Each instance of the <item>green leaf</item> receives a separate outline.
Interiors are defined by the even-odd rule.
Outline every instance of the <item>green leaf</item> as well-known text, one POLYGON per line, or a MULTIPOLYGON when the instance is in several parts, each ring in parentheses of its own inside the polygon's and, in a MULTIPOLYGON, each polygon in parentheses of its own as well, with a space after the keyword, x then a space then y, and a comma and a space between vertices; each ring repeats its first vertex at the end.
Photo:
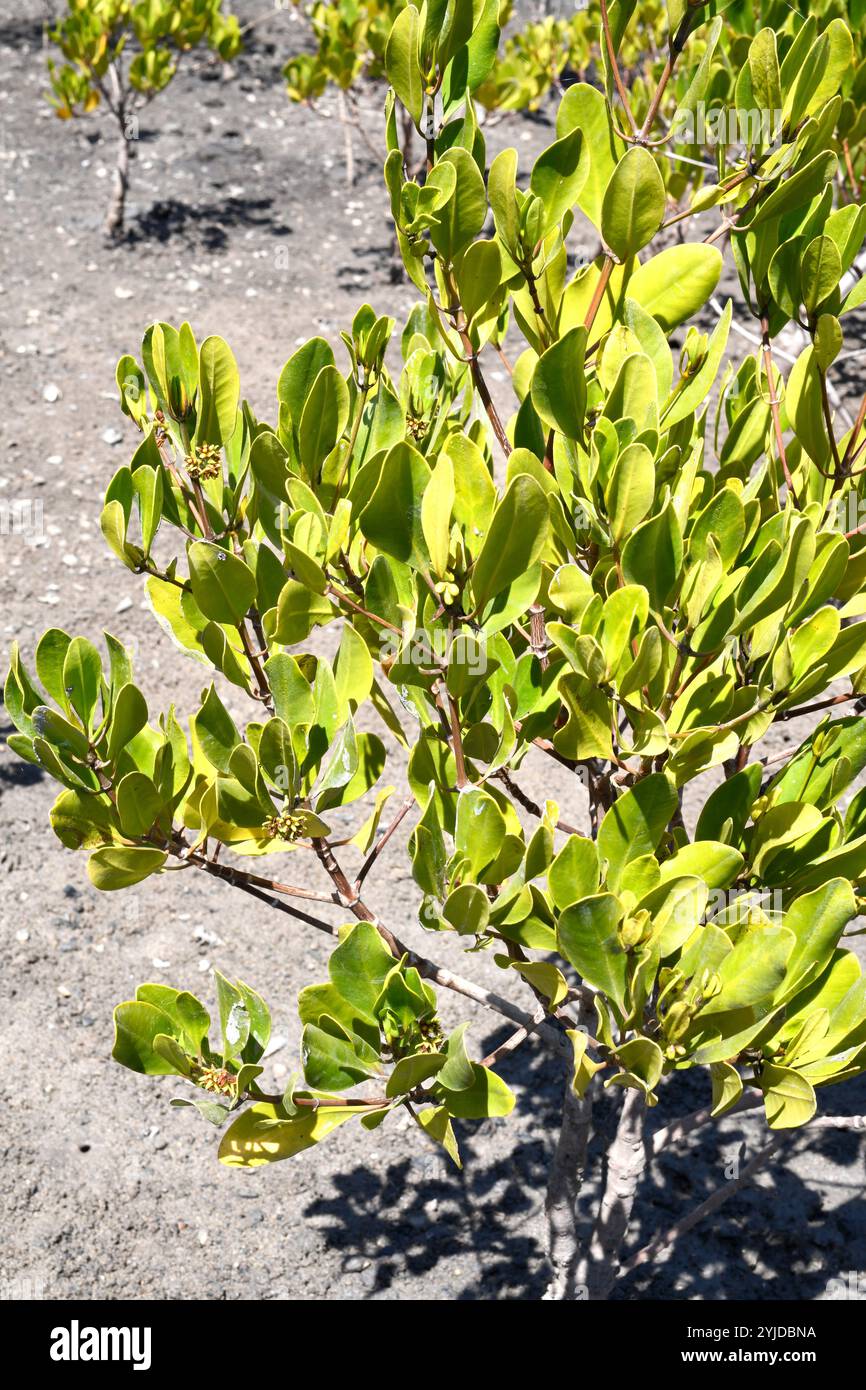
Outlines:
POLYGON ((135 684, 127 683, 121 687, 114 702, 109 730, 108 759, 112 763, 122 751, 147 724, 148 710, 144 697, 135 684))
POLYGON ((229 551, 206 541, 196 541, 190 545, 188 552, 191 585, 196 603, 204 616, 218 623, 238 624, 256 600, 256 581, 254 575, 243 561, 229 551))
POLYGON ((842 276, 842 266, 840 254, 835 243, 830 237, 822 235, 814 238, 806 247, 802 254, 800 273, 803 302, 808 313, 813 314, 821 303, 833 292, 842 276))
POLYGON ((282 369, 278 382, 277 393, 281 406, 285 407, 295 426, 299 424, 305 403, 320 372, 326 366, 334 367, 334 357, 332 349, 326 340, 320 337, 314 337, 299 347, 282 369))
POLYGON ((608 862, 607 881, 614 890, 620 882, 624 868, 635 859, 655 851, 678 806, 677 793, 671 781, 662 773, 651 773, 617 798, 605 815, 599 829, 597 844, 599 859, 608 862))
POLYGON ((560 910, 595 893, 599 885, 599 867, 595 844, 591 839, 575 835, 570 835, 548 869, 547 878, 549 891, 555 907, 560 910))
POLYGON ((132 771, 122 777, 116 788, 116 801, 117 811, 123 833, 131 838, 146 837, 162 809, 162 799, 150 778, 138 771, 132 771))
POLYGON ((589 172, 590 162, 589 150, 581 130, 576 127, 542 152, 535 161, 530 178, 530 190, 543 202, 545 213, 542 235, 558 225, 564 215, 577 201, 589 172))
POLYGON ((655 492, 655 473, 651 452, 644 444, 634 443, 623 450, 613 467, 605 493, 605 503, 614 540, 619 544, 630 535, 651 509, 655 492))
POLYGON ((717 247, 696 242, 665 248, 636 268, 628 282, 627 295, 655 318, 667 333, 694 316, 714 292, 722 273, 723 257, 717 247))
POLYGON ((409 5, 399 13, 391 28, 385 50, 385 68, 388 80, 415 123, 419 127, 424 101, 424 85, 419 56, 421 33, 420 15, 414 5, 409 5))
POLYGON ((87 871, 92 883, 101 891, 113 891, 135 885, 160 870, 167 860, 167 853, 156 848, 138 847, 106 846, 95 851, 88 860, 87 871))
POLYGON ((712 1116, 720 1116, 737 1104, 743 1093, 743 1083, 739 1074, 731 1064, 725 1061, 710 1064, 712 1084, 712 1116))
POLYGON ((441 1090, 446 1109, 452 1117, 465 1119, 479 1119, 504 1116, 510 1113, 515 1103, 515 1096, 505 1082, 489 1069, 478 1064, 472 1064, 473 1081, 471 1086, 458 1090, 452 1090, 443 1086, 441 1090))
POLYGON ((301 462, 311 480, 318 480, 322 464, 333 449, 343 432, 349 416, 349 393, 344 379, 335 367, 329 365, 322 368, 315 380, 303 407, 298 429, 298 443, 301 462))
POLYGON ((175 1074, 181 1069, 156 1050, 153 1043, 159 1035, 173 1035, 172 1021, 160 1008, 144 1001, 130 1001, 118 1005, 114 1011, 115 1037, 111 1056, 122 1065, 135 1072, 151 1075, 175 1074))
POLYGON ((64 694, 86 728, 90 728, 98 700, 102 675, 102 668, 99 654, 93 644, 81 637, 76 637, 69 643, 63 663, 63 682, 64 694))
MULTIPOLYGON (((490 903, 484 891, 473 883, 464 883, 451 892, 445 901, 442 910, 442 917, 461 935, 482 935, 487 927, 490 915, 490 903)), ((500 841, 496 841, 494 848, 498 851, 500 841)), ((501 818, 496 823, 498 828, 501 818)))
POLYGON ((439 1106, 418 1112, 415 1117, 422 1129, 436 1142, 442 1145, 452 1160, 458 1168, 462 1168, 459 1152, 446 1106, 439 1106))
POLYGON ((476 612, 482 613, 490 601, 531 568, 539 558, 548 539, 549 515, 546 495, 537 482, 528 475, 522 474, 514 479, 497 507, 472 572, 472 589, 476 612))
POLYGON ((808 975, 818 975, 829 962, 847 924, 857 916, 858 909, 851 884, 842 878, 835 878, 810 893, 798 897, 785 914, 784 927, 794 934, 794 947, 788 959, 785 981, 786 990, 808 975))
POLYGON ((303 1031, 301 1051, 306 1081, 315 1089, 338 1092, 351 1087, 377 1074, 381 1069, 377 1060, 362 1058, 351 1042, 341 1036, 336 1036, 317 1025, 308 1024, 303 1031))
POLYGON ((196 431, 197 442, 225 446, 234 434, 240 395, 239 374, 234 356, 223 339, 212 335, 203 342, 200 352, 200 406, 196 431))
POLYGON ((439 1083, 451 1091, 460 1091, 468 1089, 474 1084, 475 1078, 474 1066, 468 1056, 465 1045, 465 1035, 470 1023, 459 1024, 448 1037, 446 1047, 446 1061, 439 1075, 439 1083))
POLYGON ((603 992, 625 1013, 628 957, 619 940, 618 927, 622 917, 622 909, 616 897, 609 893, 600 893, 573 904, 562 913, 557 924, 557 946, 560 952, 587 982, 603 992))
POLYGON ((412 1091, 424 1081, 440 1072, 446 1062, 443 1054, 427 1052, 409 1055, 398 1060, 387 1082, 385 1094, 389 1097, 396 1097, 404 1095, 412 1091))
POLYGON ((711 1015, 747 1008, 771 999, 785 978, 788 962, 795 944, 794 934, 784 927, 766 926, 748 930, 717 968, 722 988, 701 1010, 700 1016, 702 1020, 711 1015))
POLYGON ((458 854, 466 859, 469 874, 476 880, 484 881, 484 875, 497 861, 507 830, 506 821, 496 801, 482 788, 467 787, 458 794, 455 836, 455 847, 458 854))
POLYGON ((748 230, 752 231, 764 224, 806 204, 834 178, 838 163, 836 155, 828 151, 817 155, 810 161, 775 187, 760 203, 757 210, 748 225, 748 230))
POLYGON ((332 982, 343 998, 370 1017, 374 1017, 374 1010, 386 978, 397 963, 384 945, 376 928, 370 923, 360 922, 352 928, 330 957, 329 972, 332 982))
POLYGON ((637 526, 626 542, 622 554, 623 575, 628 583, 641 586, 647 591, 652 609, 660 614, 682 575, 683 544, 681 531, 673 504, 669 502, 660 513, 637 526))
POLYGON ((612 174, 604 195, 601 218, 601 230, 604 242, 622 264, 648 243, 659 229, 665 214, 665 187, 655 161, 647 149, 634 145, 622 156, 612 174))
POLYGON ((759 111, 773 113, 781 110, 782 100, 780 75, 775 32, 771 27, 759 29, 749 48, 748 63, 755 108, 759 111))
POLYGON ((549 429, 557 429, 570 440, 582 441, 587 401, 587 389, 584 368, 584 357, 587 340, 587 329, 581 325, 572 329, 545 351, 538 361, 533 375, 531 393, 532 403, 543 424, 549 429))
POLYGON ((732 300, 728 301, 710 337, 704 361, 694 375, 682 378, 672 394, 669 403, 662 412, 662 424, 665 429, 670 429, 700 407, 707 397, 715 380, 727 343, 732 317, 732 300))
POLYGON ((295 1118, 288 1117, 282 1107, 269 1103, 262 1103, 246 1108, 224 1134, 217 1154, 221 1162, 232 1167, 255 1167, 289 1158, 321 1141, 336 1128, 354 1116, 374 1113, 370 1106, 321 1104, 316 1108, 304 1107, 295 1118))
POLYGON ((137 987, 136 1000, 152 1004, 171 1020, 174 1026, 171 1030, 177 1038, 186 1040, 192 1053, 199 1054, 208 1036, 210 1018, 202 1003, 192 994, 161 984, 147 983, 137 987))
POLYGON ((53 628, 46 631, 39 640, 36 649, 35 658, 36 674, 44 689, 55 702, 64 709, 68 709, 68 699, 65 688, 63 674, 65 657, 72 639, 66 632, 60 629, 53 628))
POLYGON ((450 548, 451 519, 456 495, 453 464, 447 455, 440 455, 423 495, 421 509, 422 530, 430 557, 433 575, 444 577, 447 572, 450 548))
POLYGON ((615 1060, 625 1069, 610 1077, 606 1082, 605 1086, 618 1085, 640 1090, 648 1098, 661 1079, 665 1059, 658 1044, 647 1038, 636 1037, 618 1047, 615 1060))
POLYGON ((228 774, 232 751, 241 741, 240 735, 212 684, 207 691, 201 707, 190 721, 193 739, 210 765, 218 771, 228 774))
POLYGON ((283 586, 277 606, 275 622, 272 634, 273 640, 281 645, 292 646, 306 640, 314 626, 327 624, 335 615, 333 606, 326 596, 313 592, 298 581, 291 579, 283 586))
POLYGON ((604 1068, 605 1064, 601 1062, 595 1062, 587 1055, 588 1043, 588 1036, 583 1030, 566 1030, 567 1035, 572 1044, 574 1056, 574 1066, 572 1080, 572 1089, 576 1095, 582 1098, 596 1073, 604 1068))
POLYGON ((430 232, 430 238, 439 254, 448 262, 452 262, 483 229, 488 209, 486 192, 483 177, 472 155, 466 150, 457 147, 447 150, 429 178, 436 174, 436 168, 446 163, 453 164, 456 174, 455 190, 443 208, 437 212, 437 222, 430 232))
POLYGON ((393 447, 386 456, 377 486, 358 521, 365 537, 380 550, 396 559, 422 568, 427 566, 429 559, 422 523, 422 499, 431 477, 429 465, 417 450, 406 442, 393 447))
POLYGON ((817 1105, 814 1089, 808 1080, 796 1071, 780 1066, 764 1064, 758 1079, 764 1095, 766 1116, 770 1128, 775 1130, 800 1127, 808 1122, 814 1115, 817 1105))
POLYGON ((589 168, 578 197, 580 208, 600 232, 604 194, 623 147, 612 128, 604 92, 582 81, 568 87, 559 105, 556 118, 556 135, 561 138, 575 130, 580 130, 584 138, 584 146, 589 156, 589 168))

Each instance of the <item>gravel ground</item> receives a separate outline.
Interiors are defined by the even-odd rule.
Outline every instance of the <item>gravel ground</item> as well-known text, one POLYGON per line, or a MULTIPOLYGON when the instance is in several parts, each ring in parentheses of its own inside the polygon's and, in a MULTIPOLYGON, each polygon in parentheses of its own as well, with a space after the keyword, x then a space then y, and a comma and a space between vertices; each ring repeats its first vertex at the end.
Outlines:
MULTIPOLYGON (((211 998, 211 966, 248 980, 271 1000, 282 1046, 269 1057, 265 1081, 275 1086, 294 1068, 298 1041, 294 999, 301 986, 326 976, 327 942, 190 873, 149 881, 130 893, 100 896, 46 826, 54 785, 0 751, 0 946, 6 1000, 0 1026, 8 1077, 0 1198, 8 1211, 0 1251, 0 1283, 8 1294, 41 1288, 46 1298, 361 1299, 537 1299, 544 1287, 543 1191, 563 1079, 538 1048, 527 1044, 502 1068, 519 1101, 510 1119, 459 1127, 465 1167, 459 1174, 400 1119, 371 1135, 352 1125, 297 1161, 246 1174, 217 1165, 215 1133, 201 1120, 168 1109, 172 1083, 137 1078, 109 1063, 111 1007, 144 979, 176 983, 211 998)), ((0 241, 1 501, 31 501, 42 506, 42 538, 4 536, 0 558, 3 645, 18 636, 29 660, 41 630, 57 621, 93 637, 105 626, 138 650, 138 677, 154 708, 194 709, 204 673, 181 657, 145 611, 140 583, 109 556, 97 520, 106 481, 130 453, 135 431, 115 407, 114 366, 121 352, 136 352, 147 321, 189 317, 199 338, 218 331, 232 343, 253 409, 270 416, 278 371, 297 343, 316 332, 334 340, 362 300, 399 317, 413 302, 409 286, 394 282, 390 231, 378 164, 363 146, 357 147, 358 181, 347 189, 335 109, 328 98, 319 117, 284 100, 278 70, 302 33, 287 10, 262 25, 230 77, 197 58, 146 114, 133 167, 128 244, 108 251, 98 235, 110 178, 110 131, 100 117, 60 126, 46 104, 39 4, 1 2, 0 45, 4 236, 0 241)), ((824 1132, 813 1144, 791 1138, 788 1156, 679 1247, 668 1263, 623 1282, 622 1298, 827 1298, 830 1277, 866 1270, 862 1136, 824 1132)), ((761 1146, 762 1121, 736 1117, 651 1167, 632 1240, 635 1249, 729 1177, 737 1157, 761 1146)), ((416 922, 417 894, 395 844, 371 886, 370 901, 399 932, 429 951, 416 922)), ((491 148, 514 142, 528 158, 552 139, 552 110, 513 119, 491 132, 491 148)), ((581 821, 582 797, 563 772, 529 762, 523 782, 533 796, 558 796, 570 820, 581 821)), ((471 1016, 478 1055, 504 1036, 488 1016, 443 998, 447 1022, 471 1016)), ((656 1113, 660 1120, 704 1103, 703 1080, 685 1077, 656 1113)), ((493 984, 500 972, 484 958, 468 961, 446 940, 442 959, 493 984)), ((829 1092, 831 1110, 866 1111, 866 1080, 829 1092)), ((364 96, 369 131, 375 137, 381 91, 364 96)), ((263 8, 248 0, 235 6, 246 20, 263 8)), ((492 371, 494 391, 505 395, 505 373, 492 371)))

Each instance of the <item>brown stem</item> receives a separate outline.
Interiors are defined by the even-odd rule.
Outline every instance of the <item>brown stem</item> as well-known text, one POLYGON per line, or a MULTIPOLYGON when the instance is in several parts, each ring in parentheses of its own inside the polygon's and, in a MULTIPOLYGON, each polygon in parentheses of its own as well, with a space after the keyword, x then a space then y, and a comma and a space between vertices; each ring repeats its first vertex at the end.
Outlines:
POLYGON ((866 393, 864 393, 852 431, 843 458, 843 469, 847 472, 853 460, 857 446, 857 441, 866 419, 866 393))
POLYGON ((859 184, 855 175, 851 158, 849 143, 846 137, 842 143, 843 153, 847 171, 856 202, 860 202, 860 191, 859 184))
POLYGON ((539 1025, 545 1022, 548 1017, 548 1010, 540 1005, 531 1016, 531 1022, 519 1027, 497 1047, 485 1056, 481 1061, 479 1065, 490 1068, 505 1057, 517 1049, 532 1033, 539 1025))
MULTIPOLYGON (((543 809, 518 786, 507 770, 503 768, 496 773, 497 778, 502 781, 514 799, 520 804, 532 815, 538 819, 542 819, 544 814, 543 809)), ((568 835, 582 835, 581 831, 571 824, 560 819, 556 824, 556 829, 568 835)))
POLYGON ((856 693, 852 693, 828 698, 811 704, 779 713, 775 718, 775 722, 782 722, 819 711, 858 699, 859 697, 856 693))
POLYGON ((781 424, 780 407, 776 392, 775 379, 768 319, 765 313, 761 317, 762 347, 765 372, 767 376, 771 410, 778 453, 783 470, 787 487, 797 507, 801 506, 795 491, 786 455, 781 424))
POLYGON ((401 629, 365 608, 347 595, 336 589, 333 585, 329 584, 326 589, 326 593, 340 603, 344 604, 370 621, 402 637, 401 629))
POLYGON ((831 448, 834 466, 834 484, 833 491, 842 484, 844 474, 843 465, 838 451, 827 388, 826 373, 818 366, 817 371, 819 381, 823 418, 831 448))
POLYGON ((601 16, 605 42, 614 80, 619 97, 633 134, 637 134, 638 127, 631 110, 620 73, 612 36, 608 11, 606 0, 600 0, 601 16))
POLYGON ((414 796, 408 796, 390 824, 368 854, 355 881, 353 896, 357 896, 364 881, 375 863, 386 847, 392 836, 415 802, 414 796))
POLYGON ((283 912, 329 935, 336 937, 339 929, 329 923, 295 908, 278 897, 273 897, 245 878, 242 873, 227 865, 223 865, 191 856, 188 862, 207 873, 219 878, 271 907, 283 912))
POLYGON ((242 618, 237 627, 245 655, 257 683, 255 697, 264 704, 269 711, 273 714, 273 702, 268 681, 258 656, 254 650, 246 625, 246 620, 242 618))
POLYGON ((606 253, 596 287, 584 321, 588 335, 592 327, 610 278, 614 264, 614 259, 606 253))
POLYGON ((691 11, 687 10, 672 40, 662 73, 643 125, 638 135, 639 141, 645 141, 653 125, 676 62, 684 47, 691 29, 693 15, 691 11))
POLYGON ((458 791, 463 790, 469 783, 467 778, 460 726, 459 715, 456 702, 450 692, 445 689, 450 726, 452 749, 454 754, 456 769, 456 779, 458 791))
MULTIPOLYGON (((670 1145, 678 1142, 693 1132, 716 1118, 710 1108, 703 1108, 672 1122, 668 1125, 658 1129, 645 1140, 646 1157, 655 1157, 670 1145)), ((759 1093, 751 1093, 743 1096, 739 1102, 725 1113, 725 1117, 744 1112, 764 1106, 764 1096, 759 1093)))
POLYGON ((482 402, 498 443, 506 459, 510 457, 511 445, 492 398, 481 368, 479 360, 468 332, 464 329, 458 329, 466 353, 474 385, 482 402))

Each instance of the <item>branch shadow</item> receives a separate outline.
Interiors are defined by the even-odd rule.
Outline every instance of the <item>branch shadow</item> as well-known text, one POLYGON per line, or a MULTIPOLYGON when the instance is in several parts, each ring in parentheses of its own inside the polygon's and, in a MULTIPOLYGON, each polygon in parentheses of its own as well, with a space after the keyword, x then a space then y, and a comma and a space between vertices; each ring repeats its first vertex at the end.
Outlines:
MULTIPOLYGON (((813 1133, 792 1131, 758 1178, 733 1194, 727 1203, 680 1239, 667 1256, 622 1278, 613 1295, 615 1299, 688 1300, 810 1301, 827 1296, 834 1280, 847 1279, 849 1270, 866 1268, 865 1135, 848 1131, 818 1130, 813 1133), (808 1154, 806 1177, 792 1166, 808 1154)), ((673 1145, 647 1168, 640 1187, 625 1257, 635 1254, 658 1233, 666 1231, 736 1175, 770 1138, 761 1109, 748 1116, 732 1116, 720 1126, 709 1125, 681 1145, 673 1145)), ((707 1103, 705 1079, 698 1068, 673 1078, 651 1120, 653 1128, 707 1103)), ((819 1113, 858 1114, 866 1110, 866 1076, 833 1089, 832 1098, 819 1091, 819 1113)))
POLYGON ((230 197, 219 202, 189 205, 173 198, 158 201, 130 219, 126 239, 129 244, 153 242, 164 244, 175 238, 199 244, 207 251, 216 252, 226 250, 232 230, 253 228, 268 231, 273 237, 282 238, 292 235, 292 228, 273 212, 274 200, 271 196, 254 199, 230 197))
MULTIPOLYGON (((367 1266, 366 1297, 406 1296, 414 1282, 460 1255, 460 1279, 446 1296, 453 1301, 538 1300, 548 1280, 544 1246, 544 1191, 559 1118, 563 1077, 540 1048, 525 1046, 499 1068, 518 1093, 517 1111, 507 1120, 455 1124, 464 1167, 458 1170, 418 1132, 418 1152, 375 1168, 360 1166, 331 1178, 331 1192, 310 1202, 304 1214, 317 1219, 327 1247, 342 1254, 344 1269, 353 1259, 367 1266)), ((757 1181, 736 1192, 725 1206, 682 1238, 662 1261, 637 1269, 617 1283, 612 1299, 802 1301, 832 1296, 833 1280, 850 1281, 850 1270, 866 1270, 865 1135, 829 1130, 791 1138, 757 1181), (793 1171, 789 1161, 807 1149, 812 1153, 810 1181, 793 1171)), ((754 1116, 731 1117, 721 1128, 710 1126, 650 1164, 639 1187, 625 1258, 687 1214, 736 1172, 729 1166, 738 1155, 743 1165, 768 1139, 761 1111, 754 1116)), ((595 1107, 596 1128, 581 1207, 592 1213, 600 1188, 605 1143, 615 1126, 620 1096, 609 1090, 600 1094, 595 1107)), ((695 1072, 676 1074, 650 1119, 652 1129, 708 1103, 706 1076, 695 1072)), ((835 1090, 829 1113, 866 1112, 866 1077, 835 1090)), ((484 1038, 485 1051, 505 1039, 507 1027, 484 1038)), ((453 1265, 446 1265, 442 1277, 453 1277, 453 1265)))
MULTIPOLYGON (((323 1234, 327 1248, 342 1253, 344 1265, 358 1256, 371 1264, 367 1297, 411 1288, 411 1283, 456 1255, 474 1271, 448 1296, 457 1301, 540 1298, 547 1281, 543 1249, 531 1225, 543 1196, 548 1148, 544 1133, 553 1133, 562 1081, 536 1048, 526 1047, 514 1054, 507 1075, 508 1083, 520 1088, 524 1123, 515 1143, 504 1153, 498 1153, 508 1120, 453 1122, 464 1167, 459 1169, 418 1130, 416 1153, 376 1169, 360 1166, 332 1177, 332 1195, 321 1195, 307 1206, 305 1216, 324 1220, 323 1234)), ((507 1028, 490 1033, 481 1044, 485 1051, 505 1039, 507 1028)))
MULTIPOLYGON (((46 775, 42 768, 14 756, 10 761, 0 761, 0 784, 10 788, 29 787, 42 781, 46 775)), ((9 736, 17 732, 15 728, 6 718, 0 724, 0 742, 5 744, 9 736)))

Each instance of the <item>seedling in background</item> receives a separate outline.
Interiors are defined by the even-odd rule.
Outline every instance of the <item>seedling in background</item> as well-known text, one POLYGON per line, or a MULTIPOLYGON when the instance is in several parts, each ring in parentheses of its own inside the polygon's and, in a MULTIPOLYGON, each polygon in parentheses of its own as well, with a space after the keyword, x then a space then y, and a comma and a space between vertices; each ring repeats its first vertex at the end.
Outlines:
POLYGON ((67 11, 48 33, 49 40, 61 51, 64 63, 48 62, 52 92, 50 99, 61 120, 89 114, 103 104, 117 127, 117 152, 112 192, 104 223, 104 235, 113 242, 122 238, 129 180, 130 146, 138 137, 139 114, 172 81, 185 55, 203 45, 228 62, 240 49, 240 34, 236 18, 222 13, 222 0, 67 0, 67 11))

